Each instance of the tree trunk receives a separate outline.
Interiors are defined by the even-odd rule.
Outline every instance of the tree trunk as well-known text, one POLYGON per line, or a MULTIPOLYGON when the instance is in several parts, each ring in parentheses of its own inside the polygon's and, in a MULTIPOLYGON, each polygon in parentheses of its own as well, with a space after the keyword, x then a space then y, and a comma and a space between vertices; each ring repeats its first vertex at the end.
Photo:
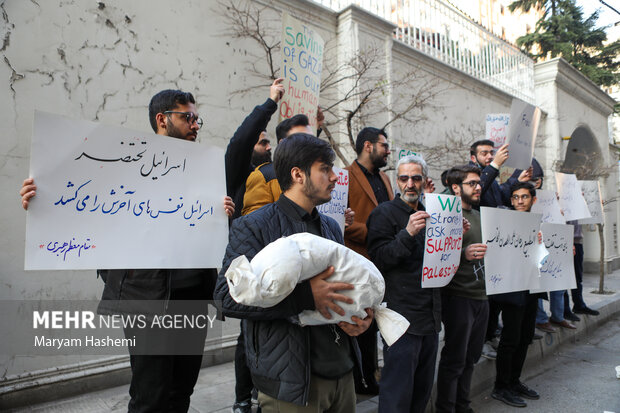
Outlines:
POLYGON ((600 250, 599 281, 599 293, 602 294, 604 293, 604 288, 605 266, 605 244, 603 228, 604 228, 604 224, 597 224, 599 234, 600 250))

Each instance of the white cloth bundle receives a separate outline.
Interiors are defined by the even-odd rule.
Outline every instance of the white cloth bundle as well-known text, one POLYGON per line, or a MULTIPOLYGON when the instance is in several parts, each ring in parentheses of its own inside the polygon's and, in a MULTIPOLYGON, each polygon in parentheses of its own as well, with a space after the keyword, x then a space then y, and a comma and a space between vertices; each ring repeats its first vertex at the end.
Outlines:
POLYGON ((345 316, 340 316, 332 312, 332 319, 326 319, 317 311, 303 311, 299 316, 300 325, 315 325, 337 323, 341 321, 351 322, 351 316, 366 317, 365 308, 373 308, 378 327, 387 344, 391 345, 407 331, 409 323, 403 316, 381 305, 386 285, 381 274, 371 261, 341 244, 307 233, 299 233, 272 242, 264 248, 249 262, 245 256, 240 256, 233 260, 225 275, 227 280, 231 297, 240 304, 266 308, 278 304, 293 291, 297 283, 313 277, 322 272, 330 265, 334 267, 334 273, 326 280, 330 282, 344 282, 354 285, 354 289, 339 292, 353 299, 353 304, 337 302, 345 311, 345 316))

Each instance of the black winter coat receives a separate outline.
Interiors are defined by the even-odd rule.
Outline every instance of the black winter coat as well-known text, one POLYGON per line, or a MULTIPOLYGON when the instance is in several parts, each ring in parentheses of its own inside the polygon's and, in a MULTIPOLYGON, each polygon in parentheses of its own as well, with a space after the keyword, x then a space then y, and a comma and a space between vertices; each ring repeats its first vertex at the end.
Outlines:
MULTIPOLYGON (((247 306, 236 303, 230 296, 225 274, 232 260, 241 255, 245 255, 250 260, 268 244, 282 237, 307 231, 306 222, 294 220, 285 214, 277 201, 233 221, 222 269, 218 278, 214 295, 216 300, 222 300, 224 315, 243 319, 243 329, 247 363, 250 369, 254 385, 261 391, 276 399, 305 406, 309 398, 310 370, 310 327, 302 327, 292 322, 298 314, 305 310, 314 310, 314 298, 308 281, 300 282, 293 292, 281 302, 269 308, 247 306)), ((330 218, 320 214, 321 230, 324 237, 343 244, 343 239, 338 224, 330 218)), ((352 347, 359 358, 359 348, 355 340, 351 339, 352 347)))

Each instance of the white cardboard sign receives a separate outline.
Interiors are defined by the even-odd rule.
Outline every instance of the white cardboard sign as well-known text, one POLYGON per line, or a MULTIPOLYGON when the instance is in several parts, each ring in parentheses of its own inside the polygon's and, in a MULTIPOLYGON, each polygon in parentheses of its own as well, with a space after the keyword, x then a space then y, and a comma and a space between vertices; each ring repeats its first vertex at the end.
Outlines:
POLYGON ((567 225, 547 223, 542 223, 541 229, 545 246, 549 254, 540 269, 540 287, 537 289, 530 289, 530 292, 534 293, 546 291, 558 291, 576 288, 576 282, 574 269, 573 252, 573 237, 574 229, 572 225, 567 225))
POLYGON ((494 147, 497 148, 501 147, 506 142, 509 122, 510 114, 505 113, 503 114, 486 114, 486 139, 494 142, 494 147))
POLYGON ((460 197, 440 194, 424 194, 424 203, 427 212, 430 216, 426 220, 422 280, 422 288, 430 288, 443 287, 451 281, 459 266, 462 246, 463 230, 462 206, 460 197))
POLYGON ((347 209, 349 186, 349 178, 348 171, 337 167, 333 167, 334 173, 339 177, 334 188, 331 193, 331 201, 328 202, 317 207, 317 211, 334 219, 338 223, 343 234, 344 234, 345 216, 345 210, 347 209))
POLYGON ((484 258, 486 290, 488 295, 539 288, 539 269, 547 253, 543 244, 538 244, 538 234, 540 227, 541 214, 485 207, 481 207, 481 226, 483 243, 487 244, 487 250, 484 258))
POLYGON ((546 223, 565 224, 566 221, 563 215, 555 191, 540 190, 536 190, 536 201, 532 207, 531 212, 542 214, 542 222, 546 223))
POLYGON ((539 108, 518 99, 513 98, 509 119, 508 137, 507 141, 509 145, 509 156, 504 165, 506 166, 524 170, 530 167, 532 161, 534 148, 541 112, 539 108))
POLYGON ((591 218, 580 219, 579 224, 596 224, 603 223, 603 215, 602 200, 599 182, 597 181, 578 181, 581 186, 583 196, 586 201, 591 218))
POLYGON ((558 190, 560 206, 567 221, 578 220, 591 217, 586 201, 583 196, 581 186, 574 174, 567 174, 556 172, 556 181, 558 190))
POLYGON ((37 186, 37 194, 31 201, 27 215, 25 257, 26 270, 122 268, 210 268, 220 266, 228 239, 228 223, 223 207, 225 192, 224 154, 222 149, 178 139, 80 120, 73 120, 48 113, 36 112, 33 131, 30 172, 37 186))

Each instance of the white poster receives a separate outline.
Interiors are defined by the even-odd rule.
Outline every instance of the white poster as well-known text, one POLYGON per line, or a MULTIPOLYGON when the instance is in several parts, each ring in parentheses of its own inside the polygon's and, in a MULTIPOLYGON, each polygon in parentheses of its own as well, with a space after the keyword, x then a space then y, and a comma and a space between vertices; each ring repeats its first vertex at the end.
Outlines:
POLYGON ((506 142, 509 122, 510 114, 504 113, 506 114, 486 114, 486 139, 494 142, 494 147, 497 148, 501 147, 506 142))
POLYGON ((344 234, 345 216, 345 211, 347 208, 348 201, 349 181, 348 171, 337 167, 333 167, 334 173, 339 177, 334 188, 331 193, 331 201, 327 203, 318 206, 317 211, 334 219, 338 223, 343 234, 344 234))
POLYGON ((484 258, 486 289, 488 295, 539 288, 539 269, 547 254, 543 244, 538 244, 538 234, 540 227, 541 214, 485 207, 481 207, 481 226, 483 243, 487 244, 487 250, 484 258))
POLYGON ((556 172, 556 181, 558 190, 560 206, 567 221, 578 220, 591 217, 586 201, 583 196, 581 186, 574 174, 567 174, 556 172))
POLYGON ((428 288, 443 287, 451 281, 459 266, 462 246, 463 230, 462 206, 460 197, 440 194, 424 194, 424 201, 425 208, 430 217, 426 219, 426 231, 422 278, 422 288, 428 288))
POLYGON ((298 114, 304 114, 308 116, 310 124, 313 130, 317 130, 317 110, 319 102, 319 98, 324 47, 324 41, 317 31, 303 22, 292 17, 285 11, 282 16, 281 58, 282 78, 285 91, 280 104, 280 120, 290 118, 298 114))
POLYGON ((547 291, 558 291, 576 288, 576 282, 574 269, 573 252, 573 237, 574 229, 573 225, 567 225, 547 223, 543 223, 541 229, 545 246, 549 254, 540 269, 540 288, 536 289, 530 289, 531 293, 547 291))
POLYGON ((405 157, 411 155, 416 155, 422 157, 422 155, 418 152, 417 152, 407 149, 395 147, 391 152, 396 153, 396 162, 405 157))
POLYGON ((602 200, 600 188, 598 181, 578 181, 581 186, 583 196, 586 201, 591 218, 580 219, 579 224, 596 224, 603 223, 603 213, 602 200))
POLYGON ((524 170, 530 167, 533 155, 534 148, 541 112, 539 108, 518 99, 513 98, 509 119, 508 137, 507 141, 509 145, 509 156, 504 165, 506 166, 524 170))
POLYGON ((32 141, 30 174, 35 180, 38 192, 31 202, 27 213, 25 266, 26 270, 142 268, 212 268, 220 266, 228 239, 228 223, 223 207, 225 192, 224 151, 219 148, 179 139, 73 119, 36 111, 32 141))
POLYGON ((542 214, 542 222, 560 224, 565 224, 566 221, 563 215, 555 191, 540 190, 536 190, 536 201, 532 207, 531 212, 542 214))

